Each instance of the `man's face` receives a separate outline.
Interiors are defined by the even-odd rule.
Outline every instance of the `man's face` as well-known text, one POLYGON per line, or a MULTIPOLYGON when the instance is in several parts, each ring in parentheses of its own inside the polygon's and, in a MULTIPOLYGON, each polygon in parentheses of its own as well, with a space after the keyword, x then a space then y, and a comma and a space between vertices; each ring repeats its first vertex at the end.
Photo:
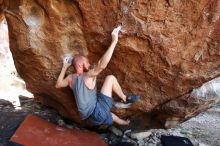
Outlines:
POLYGON ((73 64, 76 70, 80 71, 87 72, 89 71, 91 66, 88 59, 86 57, 82 56, 77 56, 74 60, 73 64))
POLYGON ((83 62, 84 62, 83 65, 84 63, 83 67, 85 72, 88 72, 90 68, 91 65, 90 64, 88 59, 84 57, 83 62))

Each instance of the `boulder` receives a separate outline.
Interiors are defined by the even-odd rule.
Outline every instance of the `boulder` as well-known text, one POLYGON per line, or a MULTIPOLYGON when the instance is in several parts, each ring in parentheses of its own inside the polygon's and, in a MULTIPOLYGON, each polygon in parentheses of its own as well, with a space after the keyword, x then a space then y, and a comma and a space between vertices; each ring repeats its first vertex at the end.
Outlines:
MULTIPOLYGON (((110 63, 107 68, 99 77, 99 87, 107 74, 114 74, 118 79, 125 93, 135 93, 141 95, 141 101, 133 105, 128 109, 118 110, 120 109, 113 110, 120 115, 129 116, 142 112, 149 112, 160 107, 168 102, 187 95, 192 89, 197 88, 206 82, 220 75, 220 6, 220 0, 203 0, 199 1, 189 0, 185 1, 177 0, 156 0, 152 1, 140 0, 102 1, 80 0, 46 0, 20 0, 16 1, 12 0, 2 0, 0 4, 6 18, 9 29, 10 46, 18 73, 25 81, 28 89, 34 94, 35 98, 44 104, 54 107, 63 115, 72 119, 77 122, 81 122, 77 111, 72 92, 70 89, 56 89, 55 84, 62 66, 62 61, 61 57, 67 53, 76 54, 80 53, 88 56, 92 63, 97 61, 107 49, 111 41, 111 37, 110 33, 114 27, 120 24, 122 25, 122 31, 116 48, 110 63)), ((182 110, 187 110, 188 106, 183 106, 182 110)), ((198 104, 202 107, 205 104, 198 104)), ((70 69, 68 73, 74 71, 70 69)), ((206 103, 211 105, 214 103, 206 103)), ((195 115, 188 115, 187 117, 195 115)))

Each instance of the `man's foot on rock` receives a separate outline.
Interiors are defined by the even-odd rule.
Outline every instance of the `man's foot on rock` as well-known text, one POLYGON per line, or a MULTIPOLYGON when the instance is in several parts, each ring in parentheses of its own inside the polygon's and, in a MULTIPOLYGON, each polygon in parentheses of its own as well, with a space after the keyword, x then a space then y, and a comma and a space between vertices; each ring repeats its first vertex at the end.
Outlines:
POLYGON ((126 109, 130 107, 131 105, 131 103, 125 103, 124 101, 118 102, 114 102, 113 100, 113 105, 115 108, 122 109, 126 109))
POLYGON ((130 120, 128 118, 127 120, 123 120, 119 123, 117 123, 121 126, 129 126, 130 124, 130 120))
POLYGON ((140 96, 136 95, 128 95, 126 98, 125 104, 126 103, 127 104, 128 103, 132 103, 137 102, 140 98, 140 96))

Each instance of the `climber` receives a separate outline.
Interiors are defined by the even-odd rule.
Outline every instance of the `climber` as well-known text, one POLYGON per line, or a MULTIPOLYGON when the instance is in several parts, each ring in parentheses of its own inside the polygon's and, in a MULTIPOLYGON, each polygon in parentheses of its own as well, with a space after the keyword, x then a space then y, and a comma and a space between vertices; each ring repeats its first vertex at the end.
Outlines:
POLYGON ((72 63, 77 73, 68 75, 64 80, 65 73, 67 69, 71 64, 69 62, 70 58, 68 57, 64 58, 63 62, 63 66, 61 72, 59 76, 56 84, 56 88, 66 87, 69 86, 73 91, 75 98, 78 110, 82 119, 83 120, 87 120, 94 125, 110 125, 114 122, 120 125, 129 125, 130 121, 128 120, 124 120, 120 118, 110 111, 112 107, 112 91, 114 91, 124 103, 132 103, 137 101, 141 97, 133 95, 126 96, 123 92, 116 78, 112 75, 108 75, 105 79, 104 83, 99 94, 96 91, 96 78, 104 68, 105 69, 111 58, 116 45, 118 41, 118 34, 121 28, 121 25, 112 31, 112 43, 108 49, 99 61, 96 66, 92 67, 91 66, 87 58, 81 55, 75 55, 73 58, 72 63))

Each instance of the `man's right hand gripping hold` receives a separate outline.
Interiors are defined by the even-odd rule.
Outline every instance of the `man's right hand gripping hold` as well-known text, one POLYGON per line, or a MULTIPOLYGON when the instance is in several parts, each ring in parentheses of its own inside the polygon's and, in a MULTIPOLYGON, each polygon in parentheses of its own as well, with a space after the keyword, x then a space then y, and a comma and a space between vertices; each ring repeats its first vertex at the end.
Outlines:
POLYGON ((65 73, 67 69, 71 64, 66 57, 63 62, 63 67, 59 76, 56 84, 56 88, 66 87, 69 86, 73 91, 75 98, 78 110, 82 119, 83 120, 87 119, 94 125, 98 125, 105 124, 110 125, 114 122, 121 125, 129 125, 130 120, 125 120, 121 119, 110 111, 112 107, 112 92, 114 92, 126 103, 131 103, 136 102, 140 97, 135 95, 126 96, 123 92, 117 80, 114 75, 109 75, 106 77, 100 93, 96 93, 96 78, 100 73, 104 69, 106 68, 111 58, 116 45, 118 41, 118 34, 121 28, 121 25, 112 31, 112 40, 111 44, 108 49, 102 57, 94 68, 92 68, 87 58, 81 55, 74 56, 72 63, 76 71, 76 73, 68 75, 64 80, 65 73))

